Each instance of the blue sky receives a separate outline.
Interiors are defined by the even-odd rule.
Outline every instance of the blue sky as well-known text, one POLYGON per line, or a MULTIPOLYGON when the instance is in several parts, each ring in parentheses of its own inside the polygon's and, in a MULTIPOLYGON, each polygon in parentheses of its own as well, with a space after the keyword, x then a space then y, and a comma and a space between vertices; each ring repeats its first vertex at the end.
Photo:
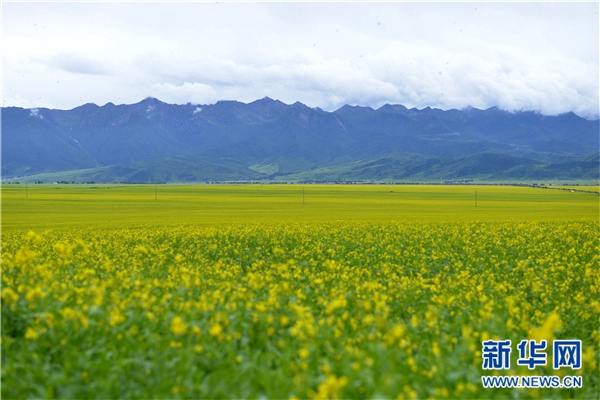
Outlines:
POLYGON ((251 101, 267 96, 288 103, 298 102, 332 111, 346 104, 375 107, 390 103, 420 108, 428 106, 446 109, 468 107, 485 108, 496 106, 510 111, 533 110, 552 115, 571 111, 588 118, 597 118, 599 105, 598 48, 598 2, 570 3, 437 3, 407 2, 364 3, 217 3, 98 3, 2 2, 2 105, 69 109, 87 102, 129 104, 150 96, 169 103, 211 104, 219 100, 251 101))

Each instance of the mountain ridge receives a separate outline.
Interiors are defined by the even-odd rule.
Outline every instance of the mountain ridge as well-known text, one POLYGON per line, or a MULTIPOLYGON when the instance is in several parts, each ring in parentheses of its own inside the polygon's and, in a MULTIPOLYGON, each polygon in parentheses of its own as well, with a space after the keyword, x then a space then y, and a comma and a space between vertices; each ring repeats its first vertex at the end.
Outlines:
MULTIPOLYGON (((386 104, 376 109, 369 107, 345 105, 331 112, 309 107, 299 102, 288 104, 266 97, 247 103, 225 99, 214 104, 169 104, 152 97, 148 97, 137 103, 116 105, 110 102, 102 106, 89 103, 67 110, 10 107, 2 108, 2 177, 55 173, 73 170, 100 168, 147 162, 168 159, 175 160, 179 156, 219 165, 233 176, 255 178, 257 172, 250 167, 254 165, 278 165, 278 176, 301 174, 330 165, 341 165, 368 159, 379 160, 389 156, 452 159, 491 153, 530 160, 522 164, 529 169, 530 161, 546 165, 561 163, 577 162, 598 152, 599 140, 598 120, 586 120, 571 112, 555 116, 547 116, 529 111, 511 113, 492 107, 484 111, 475 108, 443 110, 427 107, 421 110, 397 104, 386 104), (228 171, 230 160, 235 160, 236 167, 228 171)), ((211 180, 206 173, 193 174, 184 179, 211 180)), ((479 167, 472 170, 472 175, 486 175, 486 167, 478 162, 479 167)), ((572 176, 591 176, 586 166, 572 176)), ((389 176, 396 174, 390 164, 389 176)), ((220 173, 219 177, 226 178, 227 173, 220 173)))

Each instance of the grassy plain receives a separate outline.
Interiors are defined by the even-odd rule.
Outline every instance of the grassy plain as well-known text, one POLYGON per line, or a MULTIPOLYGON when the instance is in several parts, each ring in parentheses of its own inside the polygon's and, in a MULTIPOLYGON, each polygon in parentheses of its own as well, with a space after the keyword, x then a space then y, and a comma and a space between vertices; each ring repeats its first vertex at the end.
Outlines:
POLYGON ((346 186, 320 185, 156 186, 76 185, 28 185, 5 185, 2 194, 2 398, 258 398, 598 398, 599 233, 598 196, 587 193, 519 187, 465 186, 346 186), (521 339, 552 340, 557 338, 582 340, 582 368, 553 370, 551 350, 545 367, 516 366, 518 344, 521 339), (582 375, 582 389, 483 389, 481 375, 582 375), (482 370, 481 342, 490 339, 512 339, 511 369, 501 371, 482 370))

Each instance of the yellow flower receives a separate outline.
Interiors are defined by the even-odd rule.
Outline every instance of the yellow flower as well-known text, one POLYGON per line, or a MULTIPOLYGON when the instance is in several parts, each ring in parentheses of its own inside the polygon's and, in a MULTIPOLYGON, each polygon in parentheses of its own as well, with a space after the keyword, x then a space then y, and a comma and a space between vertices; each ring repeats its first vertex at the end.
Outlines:
POLYGON ((201 337, 202 336, 202 332, 200 328, 199 327, 194 325, 192 328, 193 332, 197 337, 201 337))
POLYGON ((141 255, 146 255, 149 253, 148 249, 144 246, 143 245, 139 245, 134 248, 134 252, 141 255))
POLYGON ((594 371, 596 369, 598 357, 597 359, 595 351, 591 345, 583 354, 582 358, 586 366, 588 366, 590 371, 594 371))
POLYGON ((310 398, 317 399, 335 399, 339 397, 340 390, 344 388, 348 384, 348 379, 344 376, 338 378, 334 375, 328 375, 324 382, 320 384, 316 392, 311 390, 308 394, 310 398))
POLYGON ((112 310, 110 315, 109 324, 114 327, 115 326, 120 324, 125 321, 126 318, 120 312, 117 308, 116 308, 112 310))
POLYGON ((56 253, 62 258, 67 258, 71 257, 73 246, 67 243, 60 242, 58 243, 57 243, 53 246, 56 253))
POLYGON ((347 301, 344 295, 339 297, 331 301, 325 311, 327 314, 331 314, 335 311, 339 309, 345 308, 347 305, 347 301))
POLYGON ((310 353, 308 349, 304 347, 298 351, 298 354, 300 358, 305 359, 309 357, 310 353))
POLYGON ((44 292, 43 292, 41 287, 39 286, 34 287, 36 288, 31 289, 27 292, 26 297, 27 301, 32 302, 36 300, 38 298, 44 297, 44 292))
POLYGON ((82 240, 76 240, 76 244, 75 247, 78 252, 84 255, 86 255, 90 253, 89 248, 86 243, 82 240))
POLYGON ((39 336, 37 332, 33 329, 30 327, 28 327, 25 334, 25 338, 33 340, 38 338, 39 336))
POLYGON ((401 323, 396 324, 391 330, 391 334, 392 334, 394 338, 399 339, 404 335, 405 331, 405 326, 401 323))
POLYGON ((413 315, 411 318, 411 325, 415 328, 417 328, 419 323, 418 318, 416 315, 413 315))
POLYGON ((42 237, 33 231, 30 230, 27 234, 25 238, 27 240, 35 244, 39 244, 42 240, 42 237))
POLYGON ((65 308, 60 310, 59 312, 64 319, 69 320, 76 319, 78 315, 78 313, 74 310, 68 307, 65 308))
POLYGON ((438 343, 436 342, 434 342, 432 349, 433 354, 437 357, 439 357, 441 355, 441 351, 438 343))
POLYGON ((177 316, 172 319, 171 326, 171 331, 176 335, 182 335, 186 333, 187 329, 187 325, 183 320, 181 317, 177 316))
POLYGON ((222 331, 222 326, 218 323, 216 323, 210 328, 209 333, 209 334, 213 336, 217 336, 221 335, 222 331))
POLYGON ((14 303, 18 301, 19 297, 19 295, 14 291, 11 288, 7 288, 2 290, 1 297, 4 302, 8 304, 14 303))
POLYGON ((23 264, 28 262, 32 260, 32 259, 36 257, 37 253, 33 251, 26 248, 21 248, 23 249, 18 250, 14 258, 14 263, 17 265, 23 264))
POLYGON ((552 311, 548 316, 546 320, 541 327, 535 327, 530 329, 528 333, 528 338, 533 339, 537 341, 545 340, 550 341, 554 339, 554 332, 562 328, 562 321, 560 317, 557 312, 552 311))

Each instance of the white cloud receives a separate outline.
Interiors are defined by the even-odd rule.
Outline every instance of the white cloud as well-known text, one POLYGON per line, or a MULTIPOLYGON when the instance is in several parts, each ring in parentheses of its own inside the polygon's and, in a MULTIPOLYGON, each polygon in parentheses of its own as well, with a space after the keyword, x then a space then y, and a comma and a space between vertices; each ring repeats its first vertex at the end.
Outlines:
POLYGON ((192 83, 186 82, 180 85, 176 85, 171 83, 157 83, 152 86, 153 95, 156 94, 156 97, 160 99, 171 99, 170 102, 180 104, 184 104, 189 102, 195 104, 201 104, 214 103, 221 99, 216 91, 209 85, 198 83, 192 83))
POLYGON ((391 102, 413 107, 461 108, 471 106, 482 108, 497 106, 509 110, 534 110, 550 114, 573 111, 585 117, 598 116, 598 3, 284 3, 138 3, 78 4, 8 3, 4 5, 3 50, 3 105, 22 105, 70 108, 86 102, 134 103, 150 95, 167 102, 205 104, 225 99, 249 102, 265 96, 332 110, 346 103, 376 107, 391 102))
POLYGON ((109 74, 109 69, 105 66, 103 61, 96 59, 92 57, 82 56, 78 54, 60 53, 47 58, 48 59, 39 61, 47 65, 51 68, 78 74, 103 75, 109 74))

